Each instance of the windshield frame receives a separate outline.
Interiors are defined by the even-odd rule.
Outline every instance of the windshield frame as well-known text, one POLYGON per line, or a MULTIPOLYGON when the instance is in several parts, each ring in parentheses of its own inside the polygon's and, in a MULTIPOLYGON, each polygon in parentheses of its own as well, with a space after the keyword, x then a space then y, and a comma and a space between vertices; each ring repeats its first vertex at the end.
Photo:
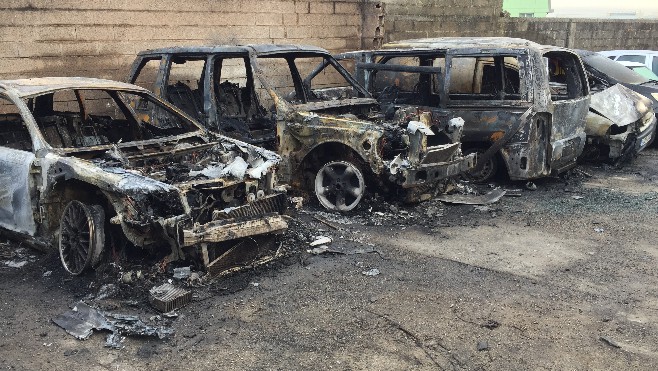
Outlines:
MULTIPOLYGON (((43 143, 52 150, 60 151, 64 153, 91 151, 108 148, 115 146, 119 148, 148 143, 163 142, 184 138, 198 136, 207 136, 207 130, 186 114, 175 107, 161 100, 148 91, 125 89, 109 89, 105 87, 70 87, 72 88, 57 89, 19 97, 20 101, 24 104, 31 119, 34 123, 36 131, 43 140, 43 143), (57 93, 64 91, 71 91, 78 97, 80 91, 103 91, 113 100, 120 111, 130 123, 132 125, 149 125, 157 128, 158 127, 147 122, 143 122, 125 94, 132 95, 139 98, 146 99, 172 115, 179 117, 181 121, 186 123, 185 132, 176 134, 169 134, 146 139, 127 141, 123 142, 74 147, 58 147, 53 145, 46 140, 42 129, 38 123, 29 102, 40 96, 57 93)), ((81 114, 85 112, 85 103, 78 100, 81 114)))
MULTIPOLYGON (((288 105, 295 107, 301 105, 317 103, 319 101, 313 101, 308 99, 306 90, 309 82, 331 64, 348 85, 355 90, 359 98, 371 98, 371 95, 356 80, 334 57, 329 54, 301 50, 299 51, 289 51, 273 53, 264 53, 256 55, 254 62, 262 82, 279 98, 288 105), (295 91, 304 91, 304 96, 301 102, 297 102, 291 101, 281 93, 280 89, 277 89, 272 86, 267 70, 260 64, 260 59, 273 59, 275 58, 282 59, 286 61, 292 61, 291 65, 294 66, 294 70, 290 70, 292 80, 295 85, 295 91), (322 58, 322 62, 306 76, 301 76, 294 61, 301 58, 322 58)), ((326 100, 319 102, 327 102, 326 100)))

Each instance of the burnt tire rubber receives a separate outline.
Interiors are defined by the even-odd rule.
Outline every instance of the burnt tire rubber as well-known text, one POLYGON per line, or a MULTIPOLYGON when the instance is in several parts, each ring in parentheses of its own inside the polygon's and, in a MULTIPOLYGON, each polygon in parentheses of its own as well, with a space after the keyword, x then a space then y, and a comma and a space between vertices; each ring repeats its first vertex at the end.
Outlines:
POLYGON ((77 200, 73 200, 66 205, 62 214, 60 221, 59 246, 60 258, 65 270, 73 275, 79 275, 97 264, 104 247, 105 236, 104 231, 104 211, 102 207, 98 205, 87 205, 77 200))
POLYGON ((328 210, 346 212, 354 209, 359 203, 365 193, 365 180, 363 175, 358 166, 346 161, 332 161, 321 167, 315 177, 315 193, 320 203, 328 210))
MULTIPOLYGON (((468 171, 466 174, 466 178, 476 183, 486 183, 494 179, 498 172, 499 167, 498 160, 496 155, 489 158, 483 166, 481 170, 476 172, 468 171)), ((464 151, 467 156, 472 153, 476 153, 478 157, 484 154, 486 150, 482 148, 471 148, 464 151)), ((479 158, 477 161, 479 162, 479 158)))

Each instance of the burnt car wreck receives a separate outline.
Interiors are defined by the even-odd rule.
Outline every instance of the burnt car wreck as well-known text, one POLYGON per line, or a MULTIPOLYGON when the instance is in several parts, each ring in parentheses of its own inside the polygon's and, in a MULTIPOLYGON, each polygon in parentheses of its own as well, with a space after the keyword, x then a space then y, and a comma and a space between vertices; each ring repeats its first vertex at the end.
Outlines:
POLYGON ((196 260, 210 270, 220 271, 263 254, 255 240, 287 229, 287 217, 282 215, 287 203, 285 194, 276 188, 274 170, 280 159, 275 153, 229 138, 211 135, 175 108, 137 86, 113 81, 84 78, 41 78, 0 82, 0 227, 24 240, 40 246, 58 246, 62 262, 68 273, 79 274, 98 263, 104 250, 117 251, 131 245, 146 249, 170 261, 178 259, 196 260))
POLYGON ((386 44, 379 50, 348 52, 336 57, 345 64, 350 63, 357 79, 382 105, 383 110, 414 107, 432 113, 433 119, 442 124, 459 116, 465 120, 462 142, 465 153, 478 153, 478 163, 471 176, 474 180, 484 182, 492 180, 501 169, 513 180, 527 180, 560 173, 574 166, 585 145, 585 120, 589 105, 589 92, 585 72, 579 57, 571 50, 538 44, 522 39, 488 37, 476 38, 457 37, 408 40, 386 44))
POLYGON ((204 124, 208 130, 230 136, 277 151, 281 158, 278 175, 280 180, 294 188, 313 191, 322 205, 329 210, 349 211, 355 208, 366 193, 366 185, 405 201, 412 202, 430 198, 441 189, 440 185, 448 178, 470 169, 474 163, 474 155, 462 155, 461 146, 462 125, 457 121, 438 123, 429 111, 412 108, 381 111, 378 104, 325 49, 308 46, 280 45, 248 45, 242 46, 180 47, 140 52, 130 72, 129 81, 152 90, 162 98, 177 106, 204 124))
POLYGON ((656 118, 652 108, 652 102, 647 98, 618 83, 612 87, 594 92, 591 97, 590 111, 587 116, 586 130, 587 138, 587 144, 582 157, 591 160, 601 160, 614 162, 629 158, 637 154, 652 143, 655 137, 656 125, 656 118))

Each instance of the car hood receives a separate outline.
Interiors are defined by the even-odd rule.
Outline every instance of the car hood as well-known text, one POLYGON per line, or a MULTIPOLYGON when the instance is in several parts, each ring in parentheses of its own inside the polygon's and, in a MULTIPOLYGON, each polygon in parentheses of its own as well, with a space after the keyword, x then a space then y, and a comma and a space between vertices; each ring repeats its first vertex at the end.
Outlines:
POLYGON ((637 121, 643 117, 653 109, 652 101, 644 96, 620 84, 617 84, 609 88, 594 94, 591 97, 590 109, 596 113, 610 120, 619 126, 625 126, 637 121))
POLYGON ((658 113, 658 83, 650 83, 641 85, 629 84, 623 83, 624 86, 644 96, 652 101, 654 111, 658 113))

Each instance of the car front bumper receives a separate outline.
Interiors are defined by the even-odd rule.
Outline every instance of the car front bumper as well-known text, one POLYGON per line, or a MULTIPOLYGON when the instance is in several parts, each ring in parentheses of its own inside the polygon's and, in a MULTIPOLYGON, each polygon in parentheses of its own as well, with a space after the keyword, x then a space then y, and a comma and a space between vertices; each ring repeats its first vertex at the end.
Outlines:
POLYGON ((473 168, 475 164, 476 154, 470 154, 451 161, 428 164, 422 164, 412 168, 399 169, 402 176, 400 184, 403 188, 410 188, 435 183, 446 178, 461 174, 473 168))
POLYGON ((271 215, 242 221, 236 221, 228 223, 225 221, 215 221, 190 229, 183 229, 183 235, 182 246, 185 247, 196 245, 203 243, 214 243, 237 239, 244 237, 280 232, 284 231, 288 227, 287 223, 290 217, 282 215, 271 215))

